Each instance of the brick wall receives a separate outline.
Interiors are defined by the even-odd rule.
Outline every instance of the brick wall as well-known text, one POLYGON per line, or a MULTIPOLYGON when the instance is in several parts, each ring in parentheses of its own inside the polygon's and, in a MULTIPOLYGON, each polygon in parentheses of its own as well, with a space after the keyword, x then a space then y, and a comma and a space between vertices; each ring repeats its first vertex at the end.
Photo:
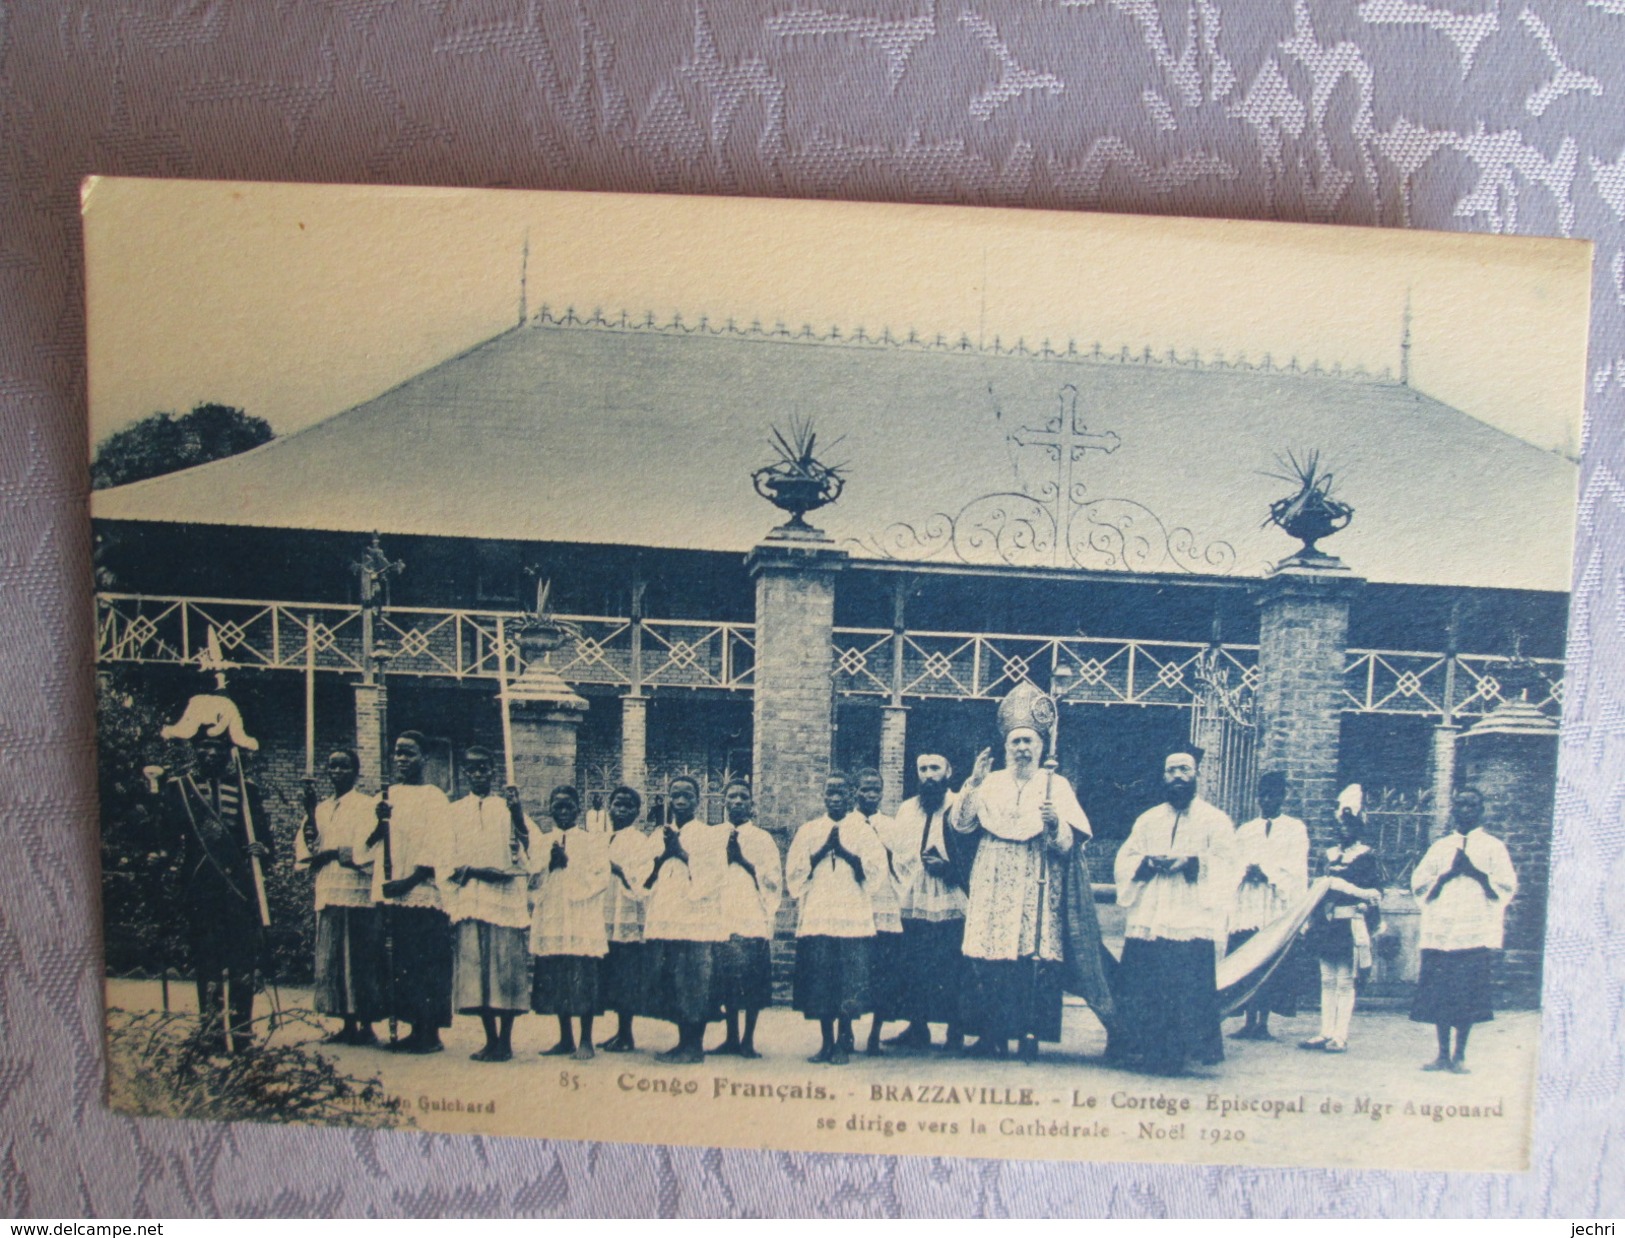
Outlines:
POLYGON ((833 693, 831 666, 835 576, 846 556, 823 545, 765 544, 752 553, 751 565, 756 581, 756 653, 753 716, 753 764, 760 816, 791 829, 821 813, 823 780, 830 766, 833 693))
POLYGON ((1312 845, 1318 849, 1332 842, 1332 806, 1337 793, 1338 759, 1342 720, 1343 678, 1350 597, 1360 582, 1346 573, 1287 568, 1266 579, 1259 587, 1261 680, 1257 700, 1261 726, 1258 771, 1278 770, 1286 775, 1288 791, 1286 810, 1309 824, 1312 845))

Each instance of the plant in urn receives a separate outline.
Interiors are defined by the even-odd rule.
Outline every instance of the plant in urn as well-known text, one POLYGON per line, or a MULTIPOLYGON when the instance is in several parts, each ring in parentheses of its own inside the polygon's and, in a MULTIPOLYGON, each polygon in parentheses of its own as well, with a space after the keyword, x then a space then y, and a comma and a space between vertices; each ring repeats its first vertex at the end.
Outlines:
POLYGON ((757 493, 791 516, 790 520, 773 531, 773 537, 818 537, 820 532, 804 520, 806 513, 833 503, 844 489, 843 465, 827 465, 815 457, 816 436, 810 421, 792 417, 789 435, 776 428, 772 429, 772 443, 780 459, 753 472, 752 480, 757 493))
POLYGON ((1284 472, 1267 475, 1299 486, 1298 492, 1271 503, 1264 525, 1273 524, 1303 543, 1302 547, 1282 562, 1319 566, 1339 566, 1339 560, 1317 548, 1316 542, 1347 527, 1354 514, 1353 506, 1332 497, 1333 475, 1320 468, 1318 451, 1309 451, 1301 462, 1291 451, 1281 463, 1284 472))
POLYGON ((548 611, 549 582, 538 577, 535 610, 508 622, 507 633, 522 655, 524 669, 511 686, 511 697, 517 701, 543 701, 560 703, 572 708, 586 709, 586 703, 551 665, 551 655, 565 645, 579 640, 582 634, 575 625, 559 618, 548 611))

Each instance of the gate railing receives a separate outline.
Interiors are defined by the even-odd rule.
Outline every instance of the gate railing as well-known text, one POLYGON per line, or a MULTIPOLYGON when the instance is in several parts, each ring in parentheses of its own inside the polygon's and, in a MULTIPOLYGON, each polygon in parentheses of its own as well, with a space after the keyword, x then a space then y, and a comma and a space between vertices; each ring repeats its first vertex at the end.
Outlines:
MULTIPOLYGON (((362 671, 361 608, 355 605, 101 593, 97 597, 97 660, 196 666, 213 628, 225 661, 243 668, 357 674, 362 671)), ((570 683, 590 685, 749 689, 755 669, 754 625, 724 621, 559 615, 575 636, 550 656, 552 668, 570 683)), ((516 621, 518 612, 395 606, 376 617, 375 640, 391 652, 389 674, 459 679, 496 679, 501 661, 496 639, 499 620, 516 621)), ((526 662, 510 636, 508 674, 523 672, 526 662)))
MULTIPOLYGON (((1353 649, 1347 652, 1344 680, 1345 712, 1479 717, 1490 712, 1505 700, 1500 677, 1513 659, 1504 656, 1476 654, 1447 655, 1433 652, 1353 649)), ((1564 663, 1557 659, 1529 659, 1540 673, 1545 685, 1528 695, 1530 702, 1552 717, 1560 715, 1564 692, 1564 663)))
POLYGON ((1367 829, 1367 842, 1378 855, 1387 887, 1408 888, 1412 873, 1431 842, 1430 834, 1435 815, 1433 791, 1428 787, 1409 791, 1377 786, 1367 790, 1364 806, 1367 829))
MULTIPOLYGON (((1222 671, 1237 690, 1256 691, 1260 681, 1257 646, 1131 639, 840 627, 832 634, 832 675, 841 694, 938 699, 992 700, 1029 680, 1047 689, 1057 665, 1073 672, 1064 700, 1079 703, 1192 708, 1202 697, 1205 675, 1222 671)), ((361 609, 358 605, 104 593, 96 598, 98 661, 196 666, 212 627, 228 663, 251 669, 303 671, 361 673, 361 609)), ((703 688, 742 691, 753 689, 756 655, 756 625, 729 621, 561 615, 575 635, 551 655, 551 665, 566 681, 582 685, 703 688)), ((1511 659, 1495 655, 1356 649, 1345 655, 1344 712, 1479 717, 1503 702, 1501 677, 1511 659)), ((497 621, 518 619, 517 612, 400 606, 378 615, 375 638, 392 652, 390 675, 496 679, 499 666, 497 621)), ((1565 671, 1559 659, 1533 659, 1545 682, 1529 699, 1550 716, 1561 713, 1565 671)), ((509 673, 525 668, 510 640, 509 673)))
MULTIPOLYGON (((834 672, 838 692, 854 695, 899 695, 916 698, 988 700, 1001 698, 1019 683, 1030 680, 1047 689, 1058 665, 1072 672, 1063 699, 1076 703, 1191 707, 1204 689, 1200 674, 1213 647, 1197 642, 921 631, 896 632, 877 628, 836 628, 833 642, 834 672)), ((1254 688, 1258 676, 1256 646, 1224 645, 1217 650, 1222 666, 1254 688)))

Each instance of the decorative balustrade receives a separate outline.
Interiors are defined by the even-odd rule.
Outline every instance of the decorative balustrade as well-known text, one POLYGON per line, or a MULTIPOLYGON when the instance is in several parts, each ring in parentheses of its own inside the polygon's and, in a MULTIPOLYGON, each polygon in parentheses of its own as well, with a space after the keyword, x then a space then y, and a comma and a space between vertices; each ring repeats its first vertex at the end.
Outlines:
MULTIPOLYGON (((212 628, 227 662, 245 668, 358 674, 362 670, 360 606, 102 593, 97 598, 98 661, 196 665, 212 628)), ((754 630, 751 624, 650 618, 639 624, 618 616, 559 616, 574 637, 552 655, 554 669, 570 683, 587 685, 665 687, 749 689, 754 669, 754 630)), ((391 607, 376 619, 375 640, 390 653, 388 674, 459 679, 498 677, 498 624, 518 620, 518 613, 444 608, 391 607)), ((525 670, 524 659, 511 635, 507 637, 509 675, 525 670)))
POLYGON ((976 633, 910 632, 902 633, 900 684, 897 673, 898 639, 890 630, 839 628, 833 637, 837 690, 855 695, 890 695, 896 686, 903 697, 957 699, 1000 699, 1024 679, 1048 689, 1057 666, 1072 672, 1063 699, 1076 703, 1191 707, 1214 675, 1223 678, 1232 690, 1256 690, 1258 675, 1256 646, 1224 645, 1215 654, 1205 643, 976 633))
MULTIPOLYGON (((1505 700, 1499 676, 1513 659, 1498 655, 1462 654, 1453 659, 1444 654, 1418 651, 1348 650, 1345 672, 1345 712, 1411 714, 1476 718, 1488 713, 1505 700)), ((1558 659, 1530 659, 1544 680, 1544 687, 1529 695, 1530 702, 1553 717, 1560 715, 1564 690, 1564 664, 1558 659)))
MULTIPOLYGON (((1079 704, 1191 707, 1217 680, 1229 694, 1251 694, 1260 684, 1256 646, 1086 637, 911 631, 898 638, 889 628, 837 628, 833 637, 832 670, 839 693, 862 696, 981 700, 999 699, 1024 679, 1048 688, 1057 665, 1072 671, 1064 699, 1079 704)), ((305 671, 361 673, 361 609, 353 605, 101 593, 97 597, 98 661, 196 666, 212 627, 227 662, 250 669, 305 671)), ((572 684, 751 690, 755 664, 755 626, 731 622, 558 615, 574 636, 552 655, 554 669, 572 684)), ((1420 651, 1349 650, 1344 679, 1345 712, 1430 715, 1477 718, 1501 704, 1505 657, 1479 654, 1447 655, 1420 651)), ((390 651, 389 674, 450 678, 496 678, 498 621, 515 621, 518 613, 450 608, 391 607, 376 619, 375 640, 390 651)), ((1561 660, 1535 659, 1546 685, 1529 699, 1553 717, 1561 712, 1564 684, 1561 660)), ((524 659, 509 635, 508 673, 523 672, 524 659)))

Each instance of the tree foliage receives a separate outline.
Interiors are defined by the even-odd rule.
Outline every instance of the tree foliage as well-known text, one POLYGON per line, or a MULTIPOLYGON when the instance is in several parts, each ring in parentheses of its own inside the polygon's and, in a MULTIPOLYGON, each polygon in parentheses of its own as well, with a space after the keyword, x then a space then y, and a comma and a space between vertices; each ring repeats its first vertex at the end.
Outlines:
POLYGON ((203 402, 181 417, 169 412, 158 412, 104 439, 97 449, 91 465, 92 487, 102 489, 147 479, 235 455, 269 441, 275 435, 268 422, 229 405, 203 402))
MULTIPOLYGON (((96 678, 98 729, 98 789, 100 798, 104 945, 108 974, 118 976, 191 975, 181 902, 183 885, 171 844, 162 836, 142 771, 149 763, 181 770, 190 763, 189 745, 160 738, 166 710, 130 667, 102 667, 96 678)), ((263 867, 272 922, 263 959, 270 980, 307 985, 312 975, 315 926, 310 876, 293 866, 293 834, 302 821, 302 811, 276 780, 256 772, 251 763, 247 775, 262 786, 274 838, 273 859, 263 867)))

